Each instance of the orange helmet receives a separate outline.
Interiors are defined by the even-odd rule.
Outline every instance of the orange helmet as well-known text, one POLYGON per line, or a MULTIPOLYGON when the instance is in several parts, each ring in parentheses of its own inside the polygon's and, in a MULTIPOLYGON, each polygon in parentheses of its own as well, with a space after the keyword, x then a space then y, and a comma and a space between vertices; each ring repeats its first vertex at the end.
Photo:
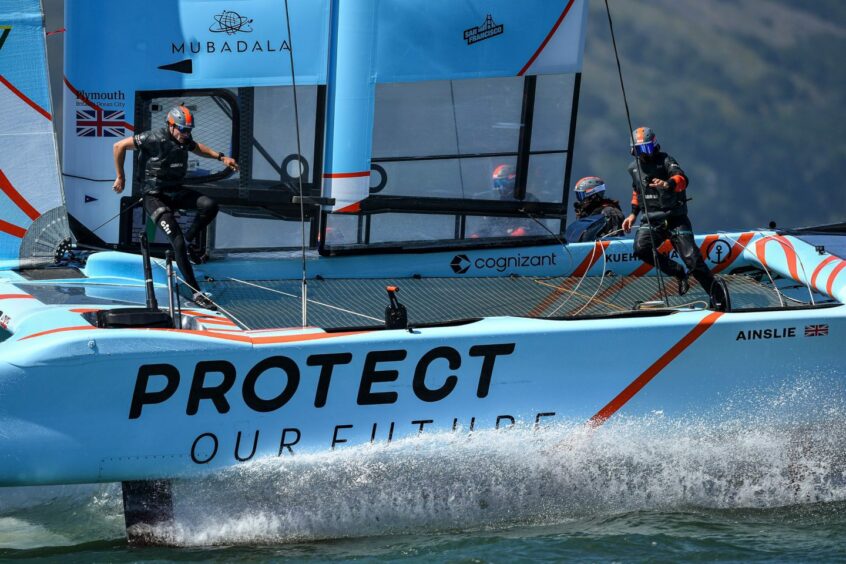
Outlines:
POLYGON ((513 198, 516 184, 516 167, 506 164, 499 164, 494 170, 492 176, 492 181, 493 189, 504 199, 513 198))
POLYGON ((194 126, 193 115, 185 105, 180 105, 172 108, 169 112, 166 119, 167 123, 176 127, 180 131, 190 133, 194 126))
POLYGON ((632 154, 637 156, 646 155, 652 155, 659 147, 655 133, 650 127, 639 127, 632 132, 632 139, 631 150, 632 154))

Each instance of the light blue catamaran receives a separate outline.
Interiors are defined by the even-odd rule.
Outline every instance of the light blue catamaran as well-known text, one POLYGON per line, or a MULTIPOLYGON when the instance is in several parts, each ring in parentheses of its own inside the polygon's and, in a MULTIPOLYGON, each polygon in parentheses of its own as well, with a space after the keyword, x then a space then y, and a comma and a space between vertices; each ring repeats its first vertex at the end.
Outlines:
MULTIPOLYGON (((661 410, 669 418, 717 412, 726 401, 786 386, 800 369, 819 374, 827 394, 846 398, 846 362, 841 347, 846 325, 846 270, 842 241, 833 233, 754 231, 697 236, 708 266, 727 283, 732 301, 728 311, 713 311, 699 287, 683 297, 665 295, 652 268, 633 257, 631 238, 563 245, 587 11, 587 0, 433 0, 424 4, 399 0, 154 0, 117 4, 112 0, 67 0, 63 88, 63 175, 59 172, 46 65, 44 28, 39 0, 0 0, 0 432, 0 486, 123 481, 128 527, 168 519, 169 480, 194 477, 263 457, 284 457, 418 435, 581 421, 597 430, 617 413, 636 416, 661 410), (202 238, 213 259, 195 268, 202 285, 221 309, 213 313, 177 296, 191 294, 168 269, 162 237, 142 214, 140 166, 121 195, 113 193, 113 143, 127 135, 161 126, 170 107, 183 102, 196 116, 195 138, 237 157, 241 170, 235 174, 214 160, 190 157, 189 185, 217 199, 222 211, 202 238), (491 190, 491 173, 503 163, 516 170, 516 194, 508 200, 491 190), (143 233, 150 236, 152 284, 147 285, 138 243, 143 233)), ((793 414, 774 406, 770 416, 789 425, 793 414)))

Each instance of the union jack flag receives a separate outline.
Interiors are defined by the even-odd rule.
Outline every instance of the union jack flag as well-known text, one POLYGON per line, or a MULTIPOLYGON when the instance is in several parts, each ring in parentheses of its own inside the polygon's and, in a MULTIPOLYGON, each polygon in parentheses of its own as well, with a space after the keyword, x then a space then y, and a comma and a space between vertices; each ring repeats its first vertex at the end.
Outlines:
POLYGON ((829 335, 828 334, 829 328, 828 324, 817 324, 815 325, 811 325, 805 326, 805 337, 825 336, 829 335))
POLYGON ((84 108, 86 109, 76 109, 76 130, 77 136, 92 137, 121 137, 125 136, 125 111, 121 110, 109 110, 84 108))

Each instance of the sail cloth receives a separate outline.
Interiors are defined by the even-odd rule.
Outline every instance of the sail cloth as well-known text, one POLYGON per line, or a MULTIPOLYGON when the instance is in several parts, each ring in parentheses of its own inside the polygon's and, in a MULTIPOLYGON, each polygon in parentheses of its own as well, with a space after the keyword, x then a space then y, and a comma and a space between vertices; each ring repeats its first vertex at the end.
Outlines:
POLYGON ((39 0, 0 0, 0 136, 0 268, 15 268, 51 260, 56 244, 69 233, 62 195, 48 83, 44 26, 39 0))
POLYGON ((510 0, 433 0, 424 4, 392 0, 360 0, 354 3, 336 3, 333 21, 328 103, 326 169, 323 192, 335 200, 334 212, 357 212, 360 208, 360 202, 369 196, 371 169, 372 122, 376 85, 386 83, 522 76, 526 75, 575 73, 581 70, 587 9, 585 0, 528 0, 521 2, 510 0), (356 136, 361 138, 357 145, 346 141, 356 136))
POLYGON ((438 0, 422 4, 396 1, 380 1, 376 10, 374 75, 377 83, 486 77, 573 73, 581 71, 587 11, 585 0, 525 0, 518 2, 511 0, 493 0, 457 2, 453 0, 438 0))
MULTIPOLYGON (((292 42, 297 86, 327 86, 325 126, 317 120, 310 135, 326 134, 322 174, 324 195, 336 199, 336 210, 352 206, 369 195, 374 107, 376 83, 449 80, 461 78, 510 77, 532 74, 577 72, 581 68, 587 0, 430 0, 424 3, 405 0, 288 0, 291 33, 288 37, 285 0, 147 0, 143 2, 121 2, 117 11, 114 0, 66 0, 64 148, 67 205, 71 214, 109 244, 119 242, 119 220, 100 225, 119 212, 120 196, 110 192, 108 183, 114 172, 111 147, 115 140, 147 124, 133 122, 145 109, 135 107, 139 92, 255 88, 257 101, 263 96, 259 89, 286 87, 292 83, 288 48, 292 42)), ((207 139, 208 114, 199 113, 196 138, 207 139)), ((256 123, 275 123, 267 113, 252 116, 256 123)), ((287 155, 276 147, 267 147, 269 155, 287 155)), ((289 92, 284 92, 276 106, 289 103, 289 92)), ((127 179, 132 173, 133 162, 126 160, 127 179)), ((290 128, 280 128, 280 134, 294 135, 290 128)), ((254 111, 245 105, 242 113, 254 111)))

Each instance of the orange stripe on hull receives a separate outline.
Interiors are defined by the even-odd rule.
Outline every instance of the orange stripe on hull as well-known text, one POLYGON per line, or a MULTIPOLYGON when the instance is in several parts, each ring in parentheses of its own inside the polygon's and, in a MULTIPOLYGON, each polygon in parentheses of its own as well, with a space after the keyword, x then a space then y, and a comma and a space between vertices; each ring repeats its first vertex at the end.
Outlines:
POLYGON ((742 234, 732 247, 729 256, 725 261, 715 266, 712 270, 713 273, 718 273, 724 270, 734 262, 741 254, 755 234, 754 232, 747 232, 742 234))
POLYGON ((84 326, 76 326, 56 328, 32 334, 21 338, 20 341, 26 340, 51 334, 63 332, 98 329, 96 327, 89 325, 84 326))
POLYGON ((593 427, 600 426, 621 408, 656 376, 712 326, 724 313, 715 311, 704 318, 688 333, 613 399, 589 420, 589 425, 593 427))
POLYGON ((830 275, 826 287, 826 293, 830 296, 835 297, 832 295, 833 289, 833 285, 835 280, 840 273, 846 266, 846 261, 842 261, 834 269, 830 275))
POLYGON ((574 278, 583 276, 604 254, 604 250, 609 246, 610 242, 606 241, 596 242, 592 251, 573 272, 554 289, 527 314, 531 317, 535 317, 539 316, 549 308, 561 294, 573 288, 577 282, 574 278))
POLYGON ((813 288, 820 289, 816 283, 817 278, 822 270, 830 263, 839 260, 833 256, 829 256, 817 266, 814 270, 812 274, 810 283, 813 288))

